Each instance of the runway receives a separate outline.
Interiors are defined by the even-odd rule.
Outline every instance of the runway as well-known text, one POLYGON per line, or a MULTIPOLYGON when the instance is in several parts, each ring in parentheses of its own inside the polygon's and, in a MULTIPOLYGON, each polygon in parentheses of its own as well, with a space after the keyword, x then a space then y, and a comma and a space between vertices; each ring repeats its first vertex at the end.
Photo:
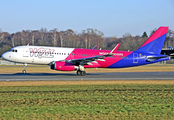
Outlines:
POLYGON ((69 81, 86 80, 90 80, 88 81, 97 80, 174 80, 174 72, 119 72, 117 73, 87 73, 86 76, 78 76, 74 73, 30 73, 22 74, 24 73, 8 74, 0 74, 0 81, 48 81, 48 80, 52 81, 56 80, 57 81, 69 81))

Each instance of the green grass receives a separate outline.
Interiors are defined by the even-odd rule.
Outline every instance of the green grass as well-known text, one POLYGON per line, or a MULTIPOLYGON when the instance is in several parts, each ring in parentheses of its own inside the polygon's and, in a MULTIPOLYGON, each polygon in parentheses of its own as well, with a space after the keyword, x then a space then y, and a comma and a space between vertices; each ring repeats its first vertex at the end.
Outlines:
POLYGON ((174 119, 174 85, 146 85, 124 84, 115 84, 113 85, 72 85, 38 86, 1 86, 0 91, 0 118, 3 119, 174 119))

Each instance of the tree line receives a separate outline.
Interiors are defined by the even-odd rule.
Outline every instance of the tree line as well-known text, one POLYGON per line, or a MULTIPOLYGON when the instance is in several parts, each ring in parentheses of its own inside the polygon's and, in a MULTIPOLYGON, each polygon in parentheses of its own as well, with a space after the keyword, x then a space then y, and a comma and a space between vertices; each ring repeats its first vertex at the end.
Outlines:
MULTIPOLYGON (((103 32, 100 31, 96 29, 89 28, 85 30, 81 30, 83 31, 81 33, 77 33, 72 30, 73 29, 68 29, 64 31, 58 31, 58 29, 54 29, 49 31, 45 28, 41 28, 40 30, 23 30, 20 32, 12 33, 4 32, 0 29, 0 56, 5 52, 9 50, 13 47, 18 46, 25 45, 30 44, 28 45, 47 46, 64 47, 83 48, 90 49, 97 45, 97 49, 110 49, 110 50, 114 48, 116 44, 121 43, 119 50, 128 50, 132 51, 138 49, 148 38, 148 36, 146 32, 142 33, 142 36, 136 35, 138 36, 133 36, 129 33, 125 33, 122 37, 119 38, 115 36, 111 37, 105 37, 103 32)), ((174 47, 174 31, 173 31, 169 29, 165 42, 164 47, 166 47, 170 46, 174 47)), ((154 29, 149 36, 153 34, 156 30, 157 29, 154 29)))

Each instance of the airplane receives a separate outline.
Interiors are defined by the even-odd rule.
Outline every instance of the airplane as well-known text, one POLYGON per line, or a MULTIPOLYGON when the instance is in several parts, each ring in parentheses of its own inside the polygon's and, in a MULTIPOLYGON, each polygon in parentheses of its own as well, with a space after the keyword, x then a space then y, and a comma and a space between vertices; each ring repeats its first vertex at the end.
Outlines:
POLYGON ((9 51, 4 53, 2 56, 3 59, 14 62, 19 63, 24 63, 24 69, 21 73, 26 73, 26 68, 27 64, 38 64, 49 65, 51 70, 68 71, 76 71, 77 75, 84 76, 86 75, 85 68, 121 68, 138 66, 143 65, 150 64, 162 61, 165 61, 170 59, 170 57, 166 55, 161 55, 161 50, 163 46, 168 29, 168 27, 159 27, 153 35, 138 49, 134 51, 119 51, 117 50, 120 45, 120 43, 116 45, 114 49, 112 50, 101 50, 93 48, 93 49, 71 48, 57 47, 35 46, 26 45, 24 46, 18 46, 13 48, 9 51))

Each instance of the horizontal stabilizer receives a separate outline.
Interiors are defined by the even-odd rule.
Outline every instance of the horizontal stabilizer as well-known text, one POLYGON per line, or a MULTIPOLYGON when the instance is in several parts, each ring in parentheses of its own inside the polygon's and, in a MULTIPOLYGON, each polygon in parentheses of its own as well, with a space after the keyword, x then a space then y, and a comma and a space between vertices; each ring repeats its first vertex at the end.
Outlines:
POLYGON ((147 59, 145 59, 149 62, 150 62, 163 58, 167 58, 169 56, 147 56, 147 59))

